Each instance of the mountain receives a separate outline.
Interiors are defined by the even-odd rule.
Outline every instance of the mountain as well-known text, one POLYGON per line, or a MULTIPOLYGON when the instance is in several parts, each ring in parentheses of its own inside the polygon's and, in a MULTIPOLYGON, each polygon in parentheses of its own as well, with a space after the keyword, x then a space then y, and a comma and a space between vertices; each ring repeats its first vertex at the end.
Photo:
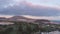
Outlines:
POLYGON ((14 16, 9 18, 1 17, 0 18, 0 22, 3 21, 15 21, 19 22, 23 21, 24 22, 31 23, 42 24, 50 24, 48 23, 53 24, 60 24, 60 22, 53 21, 45 19, 35 19, 29 18, 22 16, 14 16))
POLYGON ((8 21, 18 21, 16 22, 21 21, 29 23, 41 24, 44 23, 42 24, 46 24, 50 23, 50 20, 44 19, 35 19, 29 18, 22 16, 14 16, 10 18, 8 18, 8 21))
POLYGON ((36 20, 34 19, 28 18, 21 16, 14 16, 10 18, 7 19, 10 21, 21 21, 28 22, 32 22, 36 20))
POLYGON ((0 17, 0 23, 2 21, 6 21, 8 19, 4 17, 0 17))
POLYGON ((44 19, 35 19, 29 18, 22 16, 14 16, 10 18, 7 19, 10 21, 21 21, 29 23, 33 23, 40 24, 38 23, 49 24, 60 24, 60 22, 55 22, 50 20, 44 19))

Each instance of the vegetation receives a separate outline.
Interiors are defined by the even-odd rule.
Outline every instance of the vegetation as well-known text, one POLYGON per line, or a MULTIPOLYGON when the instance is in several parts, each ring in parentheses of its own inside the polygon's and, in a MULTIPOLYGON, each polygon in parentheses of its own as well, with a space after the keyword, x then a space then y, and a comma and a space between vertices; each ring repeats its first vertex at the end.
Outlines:
POLYGON ((53 24, 55 25, 48 24, 49 26, 44 25, 40 24, 29 23, 25 22, 15 22, 14 20, 15 25, 14 23, 13 27, 8 26, 10 27, 5 26, 7 25, 3 26, 1 26, 5 28, 5 30, 0 31, 0 34, 33 34, 40 31, 40 34, 43 32, 48 33, 52 31, 55 31, 56 29, 60 30, 60 29, 56 27, 59 26, 60 28, 60 25, 57 25, 53 24), (54 27, 51 26, 56 26, 54 27))

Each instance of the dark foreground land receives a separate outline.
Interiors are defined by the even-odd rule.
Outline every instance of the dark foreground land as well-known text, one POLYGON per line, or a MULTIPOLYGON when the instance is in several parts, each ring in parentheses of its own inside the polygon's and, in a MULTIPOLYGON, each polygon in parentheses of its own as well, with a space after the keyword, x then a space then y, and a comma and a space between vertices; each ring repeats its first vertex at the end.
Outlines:
POLYGON ((56 30, 60 31, 60 25, 54 24, 41 24, 43 23, 37 24, 33 23, 21 22, 14 22, 16 21, 12 22, 15 24, 9 25, 0 25, 0 34, 36 34, 34 33, 39 32, 39 34, 43 34, 41 33, 44 32, 48 33, 52 31, 58 31, 56 30))

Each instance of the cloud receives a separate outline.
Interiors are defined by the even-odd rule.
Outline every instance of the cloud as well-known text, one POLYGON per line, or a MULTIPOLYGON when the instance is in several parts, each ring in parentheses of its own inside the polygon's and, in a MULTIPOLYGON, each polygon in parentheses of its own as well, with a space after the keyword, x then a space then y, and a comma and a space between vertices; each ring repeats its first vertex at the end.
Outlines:
POLYGON ((13 15, 0 15, 0 17, 4 17, 9 18, 13 17, 13 15))
MULTIPOLYGON (((47 7, 47 6, 36 5, 30 2, 27 2, 27 1, 20 1, 20 2, 16 2, 15 0, 13 3, 12 0, 9 1, 9 0, 4 1, 2 0, 3 3, 3 5, 5 8, 2 9, 2 10, 0 10, 0 14, 2 14, 2 15, 35 15, 35 16, 58 16, 60 14, 60 10, 51 7, 47 7), (4 3, 6 4, 4 5, 4 3), (10 2, 11 1, 11 2, 10 2), (6 3, 5 2, 6 2, 6 3), (7 4, 8 3, 8 4, 7 4)), ((1 8, 3 8, 0 6, 1 8)), ((1 4, 1 3, 0 3, 1 4)))
POLYGON ((43 19, 54 20, 60 20, 60 16, 38 16, 26 15, 21 15, 28 18, 37 19, 43 19))
POLYGON ((27 0, 28 2, 32 2, 32 3, 41 5, 46 6, 52 7, 56 7, 60 8, 60 0, 27 0))
POLYGON ((0 10, 2 7, 2 9, 6 8, 10 6, 14 6, 17 2, 13 0, 0 0, 0 10))

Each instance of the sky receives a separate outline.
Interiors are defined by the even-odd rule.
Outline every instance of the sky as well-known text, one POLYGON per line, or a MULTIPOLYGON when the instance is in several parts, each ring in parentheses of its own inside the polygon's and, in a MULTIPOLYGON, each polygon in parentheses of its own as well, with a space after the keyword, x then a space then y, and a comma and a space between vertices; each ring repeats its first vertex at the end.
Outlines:
POLYGON ((59 20, 60 19, 60 0, 0 0, 0 14, 2 16, 3 15, 4 16, 4 15, 32 15, 32 16, 44 16, 44 18, 46 17, 46 18, 49 17, 48 19, 50 19, 50 17, 54 17, 53 19, 55 18, 59 20), (56 16, 56 17, 55 17, 56 16))
POLYGON ((55 7, 59 7, 60 5, 60 0, 28 0, 26 1, 30 2, 34 4, 37 4, 46 6, 55 7))

